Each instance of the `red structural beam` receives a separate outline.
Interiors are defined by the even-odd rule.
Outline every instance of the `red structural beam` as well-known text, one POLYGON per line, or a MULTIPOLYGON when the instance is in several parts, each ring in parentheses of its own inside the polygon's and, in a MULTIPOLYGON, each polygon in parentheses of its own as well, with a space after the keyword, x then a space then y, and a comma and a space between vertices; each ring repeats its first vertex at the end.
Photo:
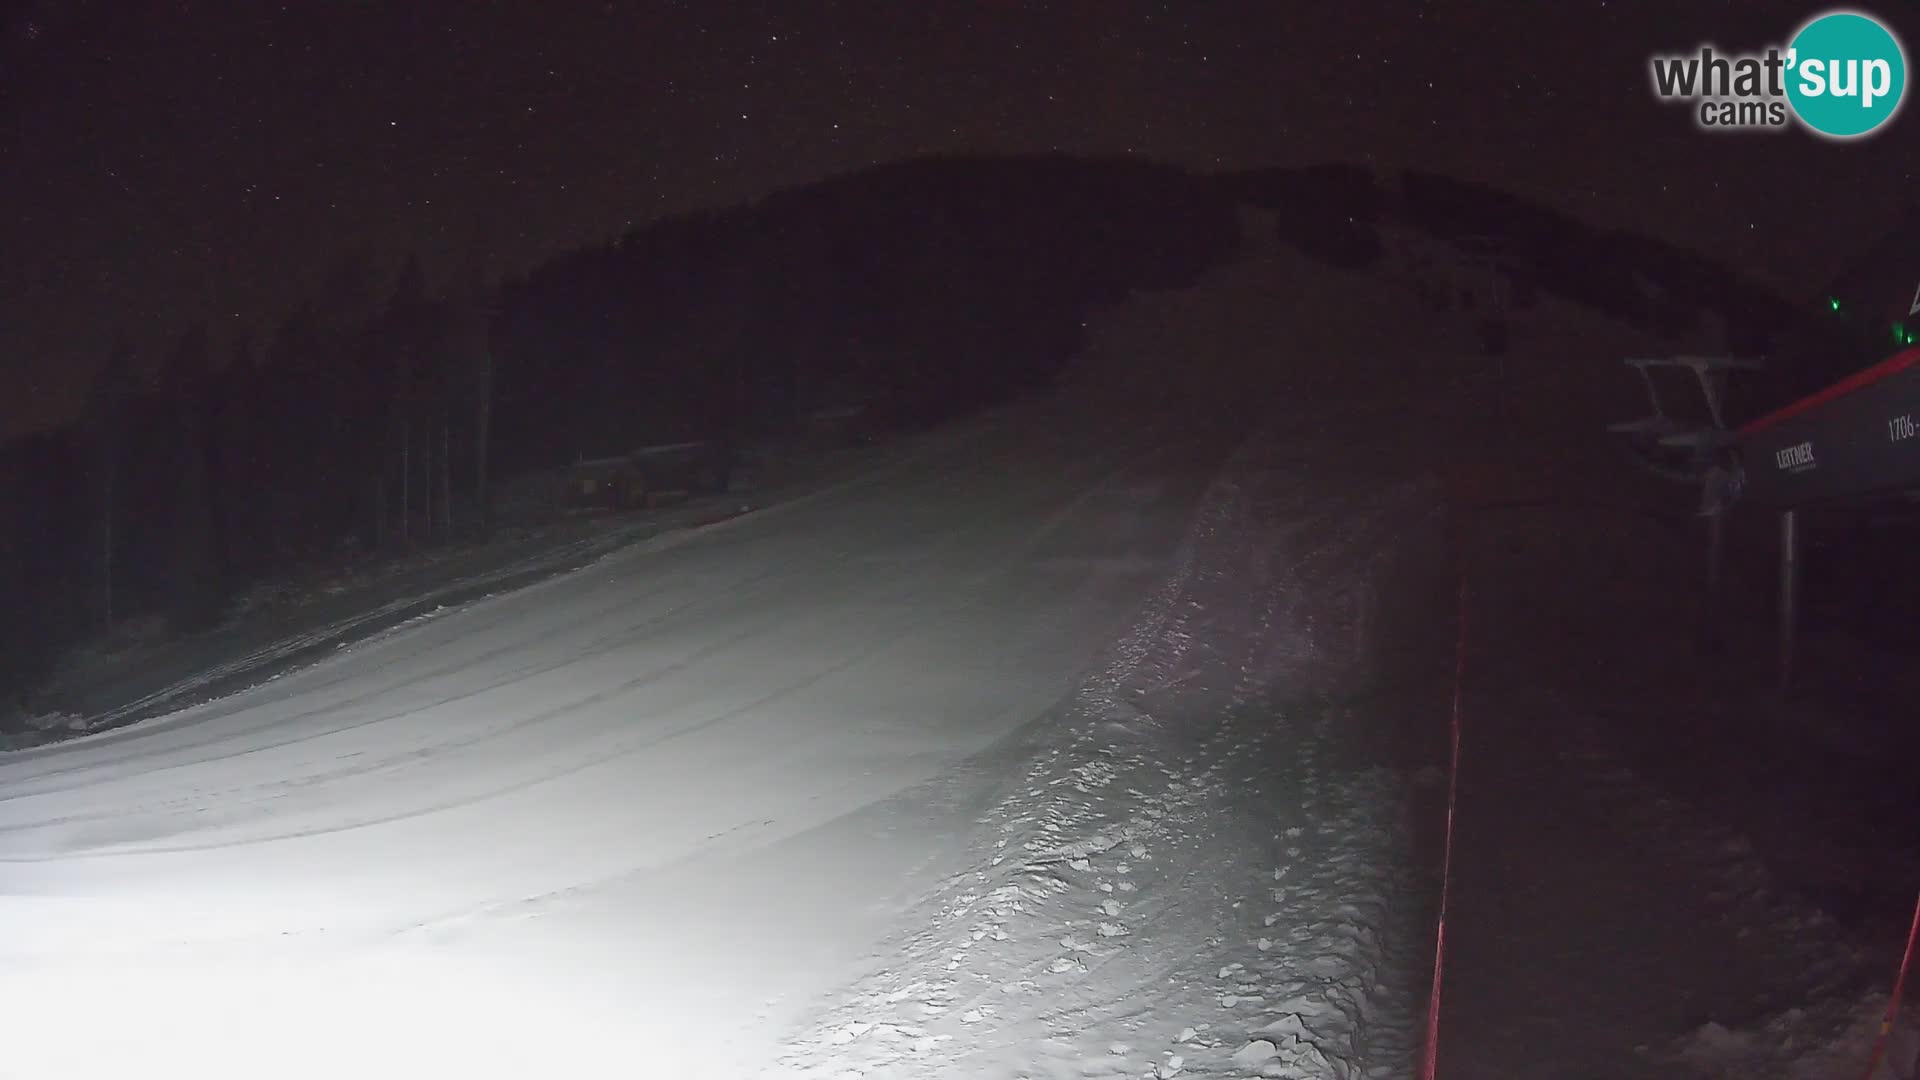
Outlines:
POLYGON ((1914 346, 1897 353, 1869 367, 1855 373, 1815 393, 1747 423, 1738 429, 1738 434, 1745 436, 1756 434, 1801 414, 1900 372, 1920 364, 1920 346, 1914 346))

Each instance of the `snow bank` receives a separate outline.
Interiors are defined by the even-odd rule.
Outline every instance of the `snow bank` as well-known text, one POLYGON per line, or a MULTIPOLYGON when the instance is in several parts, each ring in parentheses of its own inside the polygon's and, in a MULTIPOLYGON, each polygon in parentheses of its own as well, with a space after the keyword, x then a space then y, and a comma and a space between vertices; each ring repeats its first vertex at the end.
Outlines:
POLYGON ((1866 1070, 1887 1011, 1887 995, 1876 992, 1853 997, 1841 996, 1786 1010, 1752 1024, 1734 1027, 1708 1022, 1668 1047, 1665 1055, 1682 1068, 1707 1076, 1737 1075, 1762 1080, 1911 1080, 1920 1074, 1920 1011, 1905 1006, 1888 1035, 1885 1051, 1871 1074, 1866 1070))

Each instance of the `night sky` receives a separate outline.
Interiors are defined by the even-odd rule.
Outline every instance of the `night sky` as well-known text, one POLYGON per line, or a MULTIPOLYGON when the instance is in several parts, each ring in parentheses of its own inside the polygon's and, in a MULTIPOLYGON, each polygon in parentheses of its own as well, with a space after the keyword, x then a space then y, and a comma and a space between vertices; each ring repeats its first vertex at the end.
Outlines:
MULTIPOLYGON (((223 339, 263 335, 343 258, 361 251, 388 274, 415 251, 438 281, 474 250, 500 275, 667 213, 736 202, 870 164, 933 152, 1134 153, 1208 171, 1339 159, 1413 165, 1504 185, 1601 223, 1652 232, 1739 263, 1773 286, 1807 294, 1920 191, 1920 117, 1910 106, 1887 132, 1857 145, 1826 144, 1800 132, 1708 136, 1649 93, 1646 57, 1702 43, 1746 49, 1781 40, 1818 7, 1765 0, 1523 3, 1197 2, 735 2, 645 3, 189 0, 0 0, 0 404, 0 433, 64 420, 116 332, 151 348, 201 318, 223 339)), ((1914 52, 1920 19, 1887 5, 1868 9, 1892 22, 1914 52)))

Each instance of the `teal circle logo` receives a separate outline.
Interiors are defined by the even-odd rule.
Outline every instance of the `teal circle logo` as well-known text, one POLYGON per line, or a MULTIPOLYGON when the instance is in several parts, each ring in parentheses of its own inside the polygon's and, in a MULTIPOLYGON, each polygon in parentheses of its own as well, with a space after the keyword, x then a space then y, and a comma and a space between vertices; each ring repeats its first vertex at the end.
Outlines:
POLYGON ((1876 19, 1850 11, 1835 11, 1815 18, 1801 28, 1789 45, 1787 96, 1795 113, 1804 124, 1818 134, 1837 139, 1850 139, 1871 133, 1892 119, 1904 98, 1906 67, 1904 52, 1895 36, 1876 19))

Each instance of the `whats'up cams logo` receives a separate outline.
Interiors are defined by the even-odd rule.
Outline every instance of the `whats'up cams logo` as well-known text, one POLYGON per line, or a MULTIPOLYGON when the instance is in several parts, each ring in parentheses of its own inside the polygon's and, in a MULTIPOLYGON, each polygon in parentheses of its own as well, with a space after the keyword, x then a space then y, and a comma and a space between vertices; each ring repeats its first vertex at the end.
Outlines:
POLYGON ((1816 17, 1801 26, 1785 46, 1771 46, 1759 53, 1729 54, 1703 45, 1696 53, 1653 56, 1650 62, 1653 90, 1661 101, 1681 101, 1692 105, 1697 126, 1707 130, 1780 129, 1795 121, 1815 134, 1832 140, 1863 137, 1882 129, 1899 112, 1906 86, 1906 58, 1900 42, 1884 23, 1854 11, 1834 11, 1816 17))

